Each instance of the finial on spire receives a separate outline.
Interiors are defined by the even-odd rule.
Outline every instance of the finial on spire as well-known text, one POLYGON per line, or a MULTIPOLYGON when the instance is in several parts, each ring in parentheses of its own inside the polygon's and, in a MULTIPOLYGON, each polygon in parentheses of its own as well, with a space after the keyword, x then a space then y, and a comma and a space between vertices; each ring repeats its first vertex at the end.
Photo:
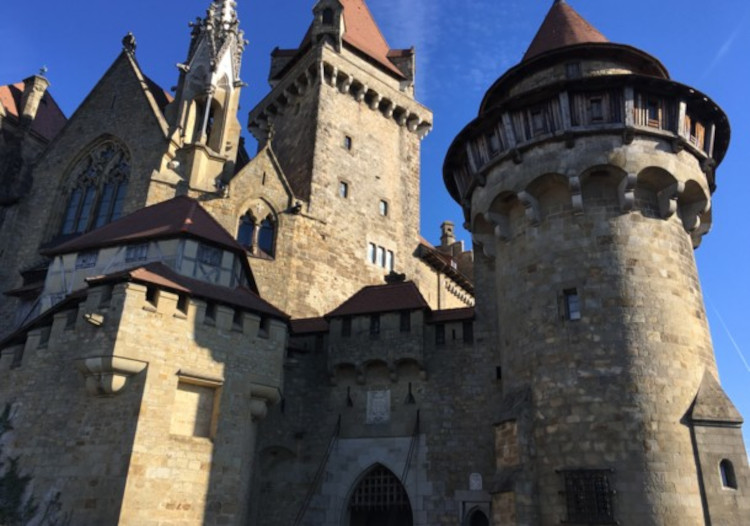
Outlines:
POLYGON ((131 55, 135 55, 136 47, 137 45, 136 40, 132 32, 128 32, 126 36, 122 40, 123 49, 131 55))
POLYGON ((38 75, 38 76, 43 77, 45 77, 47 72, 48 72, 48 67, 45 65, 43 65, 40 69, 38 75))

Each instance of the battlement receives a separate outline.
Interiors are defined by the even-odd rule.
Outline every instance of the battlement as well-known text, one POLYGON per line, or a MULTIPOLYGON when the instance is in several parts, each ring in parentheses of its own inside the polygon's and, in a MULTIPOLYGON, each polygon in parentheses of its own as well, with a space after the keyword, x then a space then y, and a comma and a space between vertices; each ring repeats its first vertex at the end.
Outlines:
POLYGON ((384 80, 374 69, 370 71, 363 69, 362 64, 354 65, 351 60, 324 46, 321 51, 321 57, 311 53, 299 60, 273 89, 250 113, 248 121, 248 129, 258 141, 262 143, 268 140, 269 131, 273 125, 274 118, 292 110, 299 98, 318 85, 328 86, 337 90, 343 95, 349 95, 372 110, 380 112, 385 117, 423 138, 432 130, 432 113, 399 88, 384 80))

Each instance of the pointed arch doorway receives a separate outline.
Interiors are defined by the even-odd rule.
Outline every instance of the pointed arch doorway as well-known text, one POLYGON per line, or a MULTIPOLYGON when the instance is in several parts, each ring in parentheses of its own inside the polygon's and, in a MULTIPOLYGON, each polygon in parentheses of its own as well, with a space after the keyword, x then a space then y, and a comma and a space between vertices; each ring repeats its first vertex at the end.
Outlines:
POLYGON ((347 513, 348 517, 347 526, 413 526, 413 517, 411 507, 407 493, 400 481, 390 470, 379 464, 369 469, 359 481, 352 493, 349 500, 347 513))

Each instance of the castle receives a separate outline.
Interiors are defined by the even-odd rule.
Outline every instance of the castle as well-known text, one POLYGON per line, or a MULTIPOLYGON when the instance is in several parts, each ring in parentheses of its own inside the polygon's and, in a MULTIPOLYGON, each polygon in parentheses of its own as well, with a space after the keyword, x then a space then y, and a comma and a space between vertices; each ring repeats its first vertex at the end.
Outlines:
POLYGON ((716 171, 730 143, 728 118, 707 96, 672 80, 663 64, 642 50, 610 42, 563 0, 556 0, 522 60, 487 91, 478 115, 456 138, 445 157, 444 183, 464 212, 475 251, 466 251, 447 221, 438 247, 419 237, 419 143, 432 128, 432 113, 415 99, 415 51, 390 49, 363 0, 319 0, 299 48, 272 52, 269 94, 249 113, 248 128, 259 143, 254 157, 244 149, 238 115, 244 37, 231 0, 216 0, 193 26, 174 96, 159 87, 139 67, 133 35, 123 38, 123 51, 69 120, 56 105, 42 74, 0 88, 0 285, 5 294, 0 304, 0 400, 12 408, 13 427, 4 447, 31 476, 36 499, 58 498, 76 525, 253 524, 267 526, 599 525, 750 525, 750 471, 741 432, 742 418, 720 386, 693 254, 710 227, 716 171))

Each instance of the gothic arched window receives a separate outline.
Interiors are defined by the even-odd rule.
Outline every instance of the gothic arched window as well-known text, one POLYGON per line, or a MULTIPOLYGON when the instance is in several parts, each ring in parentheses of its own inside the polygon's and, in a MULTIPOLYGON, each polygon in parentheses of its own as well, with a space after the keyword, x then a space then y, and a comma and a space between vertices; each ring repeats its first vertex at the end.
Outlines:
POLYGON ((121 216, 127 189, 130 172, 130 157, 123 147, 112 141, 105 141, 95 147, 75 165, 71 173, 68 198, 61 229, 62 235, 78 234, 97 228, 117 219, 121 216))
POLYGON ((273 257, 275 252, 275 236, 276 232, 275 223, 273 220, 272 216, 268 215, 261 223, 259 227, 258 244, 258 249, 264 254, 273 257))
POLYGON ((249 211, 240 218, 237 236, 237 241, 252 255, 259 257, 275 257, 276 235, 276 222, 273 213, 269 213, 263 220, 258 221, 253 213, 249 211))
POLYGON ((241 217, 238 230, 237 241, 241 245, 247 250, 252 251, 254 243, 255 227, 255 219, 251 214, 247 213, 241 217))

